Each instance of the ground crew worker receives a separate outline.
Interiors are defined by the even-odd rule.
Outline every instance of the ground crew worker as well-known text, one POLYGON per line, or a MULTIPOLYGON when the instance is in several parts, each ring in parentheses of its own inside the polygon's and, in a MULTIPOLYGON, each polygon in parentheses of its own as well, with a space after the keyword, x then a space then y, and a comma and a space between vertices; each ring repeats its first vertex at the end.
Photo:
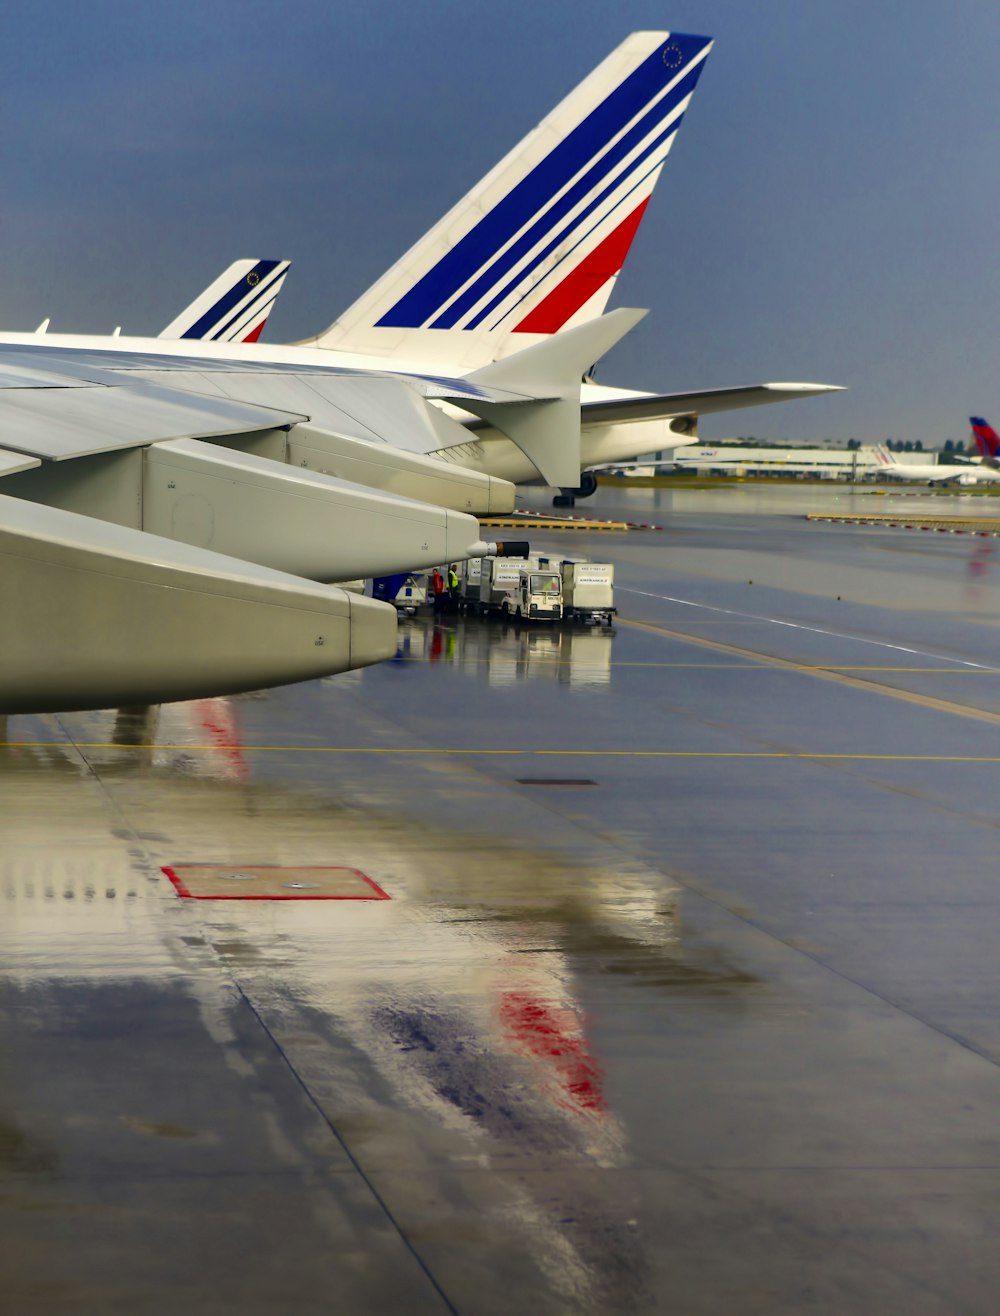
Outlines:
POLYGON ((434 614, 441 613, 445 608, 448 597, 444 579, 436 567, 432 571, 430 579, 434 614))
POLYGON ((460 602, 459 585, 459 579, 457 571, 456 564, 452 563, 448 569, 447 580, 447 585, 451 608, 452 611, 458 611, 460 602))

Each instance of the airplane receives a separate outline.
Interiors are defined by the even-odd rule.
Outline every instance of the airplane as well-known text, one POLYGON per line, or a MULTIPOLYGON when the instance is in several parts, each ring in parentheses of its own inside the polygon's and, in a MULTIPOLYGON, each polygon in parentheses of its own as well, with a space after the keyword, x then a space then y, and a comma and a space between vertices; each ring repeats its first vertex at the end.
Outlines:
POLYGON ((984 419, 980 417, 970 417, 970 421, 973 437, 980 452, 982 464, 992 468, 1000 468, 1000 437, 992 426, 984 419))
POLYGON ((200 339, 214 341, 253 343, 257 342, 284 282, 291 262, 287 260, 240 259, 234 262, 157 335, 163 339, 200 339))
MULTIPOLYGON (((160 332, 159 337, 166 339, 200 338, 210 340, 254 342, 258 340, 283 284, 291 262, 242 259, 234 262, 160 332)), ((36 335, 47 335, 52 318, 46 317, 35 330, 36 335)), ((117 338, 121 336, 121 326, 117 326, 110 337, 117 338)))
POLYGON ((19 643, 0 654, 0 712, 98 706, 102 703, 206 697, 379 661, 394 645, 394 627, 372 610, 388 606, 332 592, 325 582, 386 574, 487 553, 474 514, 512 510, 515 480, 541 479, 574 495, 586 466, 690 442, 699 414, 831 391, 822 384, 767 385, 661 396, 594 386, 591 369, 646 313, 623 308, 607 313, 605 304, 712 44, 704 37, 650 31, 631 35, 354 307, 314 340, 279 347, 231 338, 256 337, 278 270, 254 268, 260 282, 207 305, 182 339, 40 334, 0 334, 0 545, 18 564, 0 586, 19 643), (284 593, 303 627, 266 624, 284 593), (308 616, 316 613, 313 650, 303 655, 308 616), (168 584, 171 606, 157 612, 168 584), (140 628, 148 643, 131 643, 140 628))
POLYGON ((995 471, 979 464, 954 465, 930 463, 902 463, 883 445, 877 445, 872 449, 877 477, 927 483, 954 483, 965 486, 1000 481, 1000 471, 995 471))
MULTIPOLYGON (((270 361, 323 363, 350 370, 465 376, 476 370, 493 371, 493 384, 517 389, 522 351, 602 315, 713 44, 709 37, 642 31, 628 37, 379 280, 321 334, 283 349, 259 349, 270 361)), ((834 391, 827 385, 783 383, 662 395, 595 384, 588 373, 578 400, 573 386, 573 426, 548 398, 543 407, 508 408, 502 426, 494 409, 441 408, 447 417, 462 422, 461 434, 453 426, 437 443, 428 435, 419 450, 455 467, 484 472, 517 484, 542 480, 565 491, 563 498, 589 495, 597 486, 591 468, 695 442, 699 415, 834 391), (553 426, 558 411, 565 423, 553 426)), ((164 352, 165 344, 133 339, 120 344, 148 352, 164 352)), ((69 337, 66 345, 99 347, 99 340, 69 337)), ((207 341, 198 353, 217 351, 207 341)))

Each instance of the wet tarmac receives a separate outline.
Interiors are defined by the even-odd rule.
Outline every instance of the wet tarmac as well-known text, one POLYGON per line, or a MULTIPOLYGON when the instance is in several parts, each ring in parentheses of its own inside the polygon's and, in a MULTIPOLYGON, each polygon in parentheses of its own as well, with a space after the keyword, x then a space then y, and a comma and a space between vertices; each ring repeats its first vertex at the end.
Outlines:
MULTIPOLYGON (((816 1313, 995 1313, 1000 1282, 1000 892, 997 785, 1000 774, 1000 548, 995 540, 805 522, 801 515, 853 497, 824 490, 601 490, 586 510, 666 525, 664 533, 549 536, 539 545, 616 563, 620 618, 613 632, 516 629, 451 618, 405 624, 396 662, 323 682, 248 697, 132 711, 9 719, 0 755, 0 1293, 10 1313, 126 1312, 816 1313)), ((934 497, 936 511, 962 510, 966 500, 934 497)))

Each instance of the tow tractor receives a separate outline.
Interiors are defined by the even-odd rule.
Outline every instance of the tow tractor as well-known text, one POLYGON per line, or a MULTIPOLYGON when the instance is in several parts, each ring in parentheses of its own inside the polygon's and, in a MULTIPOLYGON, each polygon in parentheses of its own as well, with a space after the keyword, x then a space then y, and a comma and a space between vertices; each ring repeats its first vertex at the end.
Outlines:
POLYGON ((537 564, 527 564, 521 563, 513 589, 507 593, 501 608, 507 616, 521 620, 558 621, 562 619, 563 613, 562 582, 560 572, 544 559, 537 564))

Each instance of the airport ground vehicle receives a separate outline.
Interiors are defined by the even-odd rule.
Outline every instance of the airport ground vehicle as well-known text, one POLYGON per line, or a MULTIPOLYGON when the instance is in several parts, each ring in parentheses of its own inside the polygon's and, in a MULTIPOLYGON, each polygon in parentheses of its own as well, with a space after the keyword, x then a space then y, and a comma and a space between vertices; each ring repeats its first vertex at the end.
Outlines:
POLYGON ((563 600, 561 575, 555 564, 535 563, 520 561, 513 589, 508 590, 500 608, 507 616, 521 620, 558 621, 563 618, 563 600))
POLYGON ((519 586, 521 570, 525 563, 523 558, 496 557, 481 559, 480 589, 478 602, 480 613, 507 612, 506 604, 509 594, 519 586))
POLYGON ((483 566, 483 559, 478 557, 469 559, 457 565, 460 579, 459 591, 462 607, 471 607, 478 608, 480 597, 480 589, 483 566))
POLYGON ((375 578, 371 583, 371 596, 379 600, 393 604, 398 611, 412 617, 421 605, 427 602, 426 574, 422 572, 410 572, 375 578))
POLYGON ((616 610, 614 606, 614 564, 567 559, 560 563, 565 619, 581 619, 586 622, 610 624, 616 610))

